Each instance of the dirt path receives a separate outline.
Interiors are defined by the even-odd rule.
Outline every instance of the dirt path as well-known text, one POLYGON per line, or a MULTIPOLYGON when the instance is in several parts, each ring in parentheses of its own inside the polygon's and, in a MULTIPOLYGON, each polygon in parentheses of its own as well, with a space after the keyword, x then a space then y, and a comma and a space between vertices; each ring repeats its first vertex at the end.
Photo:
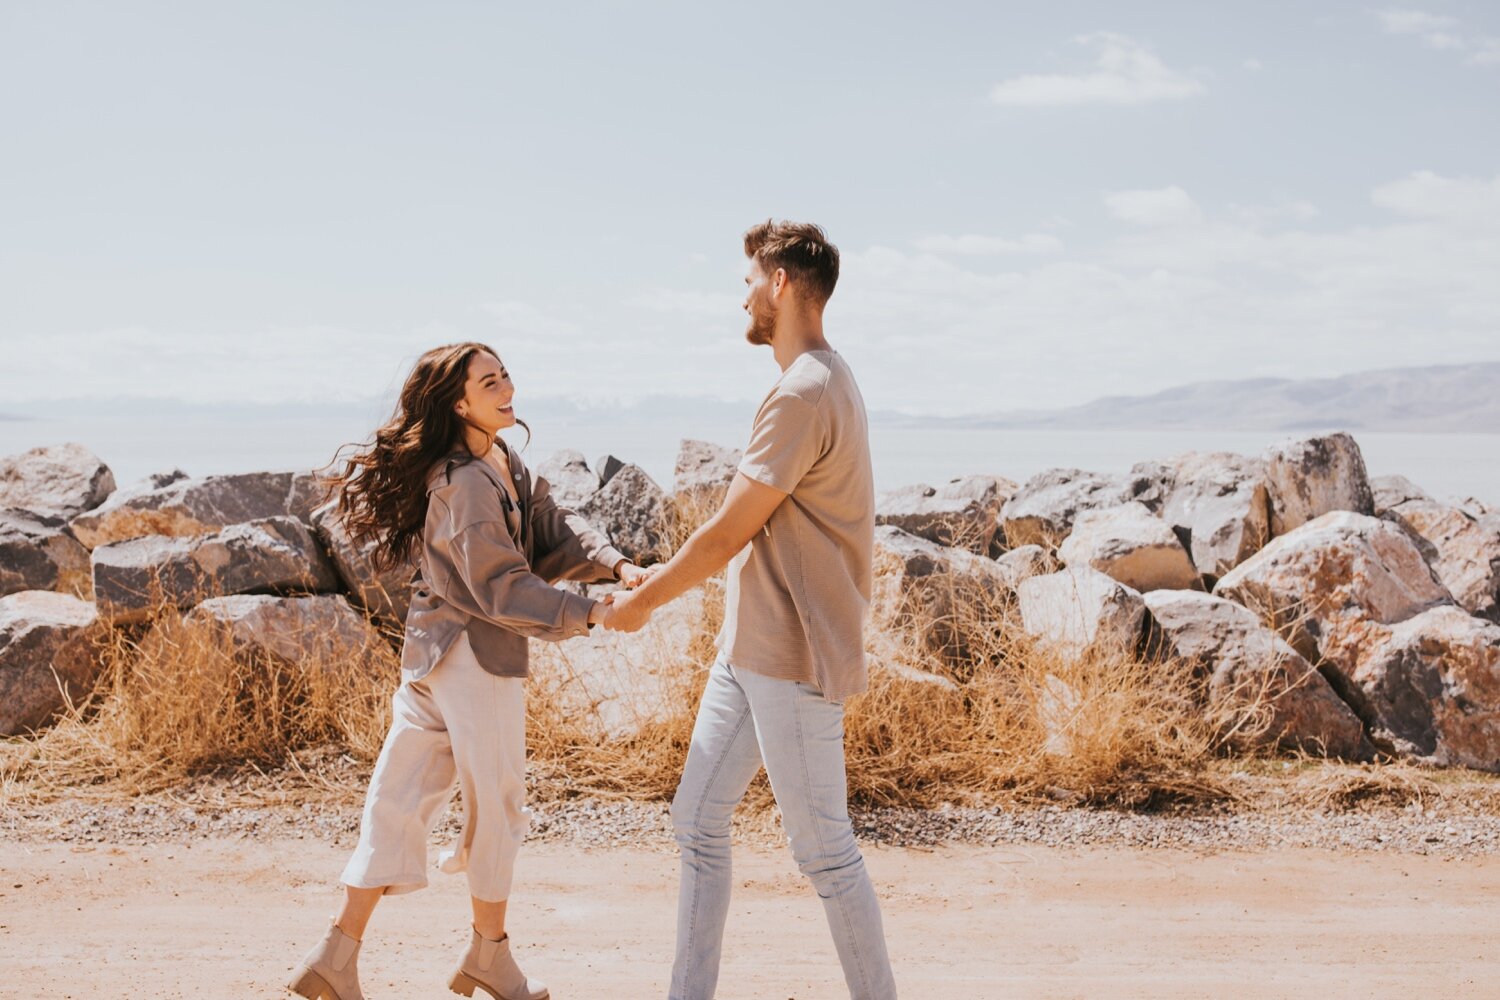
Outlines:
MULTIPOLYGON (((1179 851, 1025 848, 902 850, 873 848, 866 855, 885 902, 887 926, 903 998, 1049 998, 1494 997, 1499 983, 1500 859, 1448 860, 1418 856, 1297 851, 1200 855, 1179 851)), ((0 844, 0 997, 216 998, 277 997, 284 977, 334 908, 344 851, 316 842, 199 840, 190 845, 130 847, 0 844)), ((525 967, 550 984, 557 1000, 664 997, 672 945, 676 863, 672 855, 624 849, 593 851, 544 843, 524 851, 511 923, 525 967)), ((819 905, 784 852, 741 848, 720 1000, 820 1000, 845 996, 819 905)), ((389 900, 375 918, 361 963, 370 1000, 448 996, 445 980, 466 930, 463 880, 437 875, 428 891, 389 900)))

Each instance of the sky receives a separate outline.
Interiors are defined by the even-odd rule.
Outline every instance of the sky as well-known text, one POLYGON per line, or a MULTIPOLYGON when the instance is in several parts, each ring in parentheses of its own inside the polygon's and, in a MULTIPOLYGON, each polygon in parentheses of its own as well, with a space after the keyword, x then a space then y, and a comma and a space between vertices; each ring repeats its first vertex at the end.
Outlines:
POLYGON ((462 338, 494 344, 525 392, 606 407, 653 394, 758 400, 778 372, 768 350, 744 343, 742 231, 767 216, 819 222, 842 250, 843 274, 826 316, 829 340, 850 360, 871 409, 940 415, 1079 404, 1105 394, 1143 394, 1205 378, 1329 376, 1373 368, 1500 359, 1500 4, 1451 2, 1403 6, 1343 2, 769 3, 89 3, 0 1, 0 411, 126 399, 218 405, 339 403, 389 397, 422 349, 462 338))

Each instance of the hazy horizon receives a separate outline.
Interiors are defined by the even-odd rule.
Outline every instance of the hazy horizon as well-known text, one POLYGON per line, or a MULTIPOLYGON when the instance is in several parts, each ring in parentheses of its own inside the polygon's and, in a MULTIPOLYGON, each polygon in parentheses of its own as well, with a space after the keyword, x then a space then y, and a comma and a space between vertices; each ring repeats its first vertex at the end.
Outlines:
POLYGON ((998 5, 969 2, 878 8, 849 2, 726 8, 681 2, 520 7, 438 1, 418 8, 338 2, 317 5, 61 2, 0 7, 0 103, 9 142, 0 173, 0 408, 129 393, 168 401, 272 403, 381 397, 423 348, 456 338, 493 341, 528 392, 541 385, 577 401, 630 400, 663 392, 750 401, 775 377, 774 363, 742 342, 740 232, 767 215, 820 221, 843 250, 844 273, 828 311, 830 337, 858 372, 870 409, 937 416, 1062 406, 1222 377, 1326 377, 1354 370, 1500 358, 1500 108, 1500 9, 1454 1, 1399 8, 1338 0, 1311 9, 1295 3, 998 5))

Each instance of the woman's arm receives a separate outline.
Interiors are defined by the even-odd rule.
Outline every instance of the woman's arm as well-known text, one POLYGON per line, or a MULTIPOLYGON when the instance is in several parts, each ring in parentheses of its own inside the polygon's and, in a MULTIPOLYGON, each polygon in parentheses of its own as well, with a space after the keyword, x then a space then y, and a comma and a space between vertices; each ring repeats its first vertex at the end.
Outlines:
POLYGON ((627 557, 612 545, 607 537, 577 513, 559 506, 551 494, 550 484, 543 476, 533 474, 530 513, 531 526, 536 543, 536 553, 533 571, 547 581, 570 580, 593 582, 619 579, 622 569, 630 563, 627 557))
POLYGON ((449 486, 431 494, 424 537, 428 564, 433 571, 429 583, 439 597, 468 614, 479 617, 527 637, 555 641, 586 634, 591 620, 598 621, 600 610, 594 600, 554 588, 534 572, 506 526, 497 486, 478 468, 454 470, 449 486))

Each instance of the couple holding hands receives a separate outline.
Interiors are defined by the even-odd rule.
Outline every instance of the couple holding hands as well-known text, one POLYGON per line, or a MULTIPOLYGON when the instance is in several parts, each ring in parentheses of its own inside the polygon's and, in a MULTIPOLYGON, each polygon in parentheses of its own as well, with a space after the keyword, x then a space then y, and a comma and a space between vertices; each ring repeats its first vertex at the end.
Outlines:
POLYGON ((466 812, 461 835, 438 861, 443 871, 467 873, 474 931, 449 987, 465 997, 480 989, 496 1000, 546 1000, 547 988, 518 969, 504 924, 515 858, 531 821, 525 805, 525 680, 529 639, 556 641, 587 634, 592 626, 635 632, 660 607, 728 566, 724 619, 671 814, 682 865, 670 1000, 710 1000, 715 992, 731 889, 730 816, 764 764, 797 862, 823 903, 851 997, 885 1000, 896 995, 877 899, 847 813, 842 702, 867 686, 863 632, 871 585, 874 495, 865 407, 849 366, 824 338, 822 313, 838 279, 839 252, 817 225, 768 221, 745 233, 747 341, 771 348, 782 373, 758 409, 746 452, 720 509, 664 565, 636 567, 580 517, 556 504, 547 485, 497 433, 516 424, 511 376, 493 349, 469 342, 424 353, 405 382, 394 417, 332 478, 344 524, 355 541, 375 541, 380 563, 417 565, 390 728, 369 783, 358 845, 342 874, 345 900, 327 933, 294 971, 288 989, 311 1000, 363 1000, 356 964, 365 927, 381 896, 425 887, 428 836, 458 783, 466 812), (552 586, 557 580, 618 580, 626 587, 600 602, 552 586))

